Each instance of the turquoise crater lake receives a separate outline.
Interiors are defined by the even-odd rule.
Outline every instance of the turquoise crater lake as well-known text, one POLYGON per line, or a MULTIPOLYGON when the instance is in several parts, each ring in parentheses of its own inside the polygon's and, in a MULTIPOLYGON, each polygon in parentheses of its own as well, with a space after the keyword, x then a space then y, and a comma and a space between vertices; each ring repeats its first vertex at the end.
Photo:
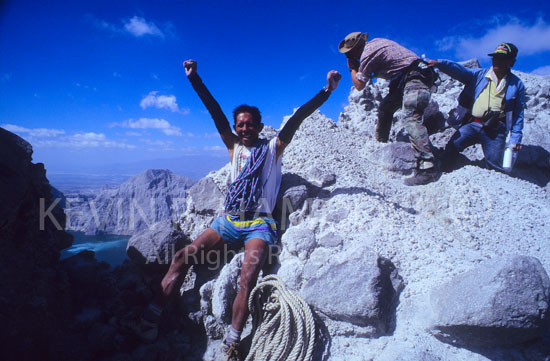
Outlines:
POLYGON ((85 250, 89 250, 95 252, 95 257, 97 260, 106 262, 113 267, 120 265, 127 258, 126 247, 130 236, 112 235, 86 235, 82 232, 66 231, 74 237, 73 245, 61 252, 61 259, 65 259, 85 250))

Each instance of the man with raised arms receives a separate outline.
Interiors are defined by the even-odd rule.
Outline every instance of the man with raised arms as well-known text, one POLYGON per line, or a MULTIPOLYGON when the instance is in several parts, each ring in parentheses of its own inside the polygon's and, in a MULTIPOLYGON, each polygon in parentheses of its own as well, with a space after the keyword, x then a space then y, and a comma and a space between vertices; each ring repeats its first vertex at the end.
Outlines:
POLYGON ((247 105, 238 106, 233 113, 234 120, 233 131, 228 120, 217 102, 203 83, 197 72, 197 61, 187 60, 184 64, 187 77, 212 117, 223 142, 227 148, 231 164, 231 181, 225 201, 225 213, 213 221, 211 226, 200 235, 189 245, 175 253, 168 271, 161 282, 161 291, 156 299, 145 311, 140 322, 139 333, 143 338, 153 340, 157 338, 159 321, 163 307, 170 298, 178 293, 187 272, 190 266, 204 260, 207 252, 223 250, 225 245, 235 248, 244 247, 244 258, 241 270, 240 287, 233 304, 232 323, 222 344, 222 352, 226 360, 239 360, 238 350, 241 333, 249 313, 247 303, 251 291, 256 284, 259 273, 266 259, 269 247, 276 244, 278 238, 276 221, 272 217, 281 180, 281 157, 302 121, 310 115, 328 99, 332 91, 336 89, 341 76, 337 71, 329 71, 327 75, 327 85, 323 88, 309 101, 298 109, 287 122, 278 136, 269 141, 258 138, 263 126, 258 108, 247 105))

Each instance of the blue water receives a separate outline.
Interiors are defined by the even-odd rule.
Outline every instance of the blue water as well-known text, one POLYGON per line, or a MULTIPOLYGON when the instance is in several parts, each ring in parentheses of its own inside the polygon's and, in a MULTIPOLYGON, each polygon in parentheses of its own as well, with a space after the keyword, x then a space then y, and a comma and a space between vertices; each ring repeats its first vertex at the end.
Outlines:
POLYGON ((119 265, 127 258, 126 249, 127 243, 130 237, 126 236, 111 235, 89 236, 81 232, 66 231, 74 237, 73 245, 70 248, 66 249, 61 252, 61 259, 67 258, 85 250, 89 250, 95 252, 95 259, 109 263, 112 267, 119 265))

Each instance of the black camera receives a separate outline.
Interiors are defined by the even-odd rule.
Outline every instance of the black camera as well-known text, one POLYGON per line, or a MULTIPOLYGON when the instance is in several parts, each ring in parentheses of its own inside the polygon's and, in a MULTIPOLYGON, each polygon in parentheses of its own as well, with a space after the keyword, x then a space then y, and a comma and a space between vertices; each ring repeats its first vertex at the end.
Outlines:
POLYGON ((502 113, 499 111, 489 110, 485 112, 485 113, 481 119, 481 121, 484 127, 489 128, 490 128, 496 125, 502 118, 502 113))

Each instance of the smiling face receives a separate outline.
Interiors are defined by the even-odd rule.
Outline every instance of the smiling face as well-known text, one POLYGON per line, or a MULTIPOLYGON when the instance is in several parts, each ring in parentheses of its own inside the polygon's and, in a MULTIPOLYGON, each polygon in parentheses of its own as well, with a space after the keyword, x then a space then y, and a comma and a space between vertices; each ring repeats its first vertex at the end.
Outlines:
POLYGON ((235 123, 234 128, 242 144, 246 146, 252 146, 257 141, 259 134, 263 128, 263 123, 255 121, 251 113, 247 112, 243 112, 238 114, 235 118, 235 123))

